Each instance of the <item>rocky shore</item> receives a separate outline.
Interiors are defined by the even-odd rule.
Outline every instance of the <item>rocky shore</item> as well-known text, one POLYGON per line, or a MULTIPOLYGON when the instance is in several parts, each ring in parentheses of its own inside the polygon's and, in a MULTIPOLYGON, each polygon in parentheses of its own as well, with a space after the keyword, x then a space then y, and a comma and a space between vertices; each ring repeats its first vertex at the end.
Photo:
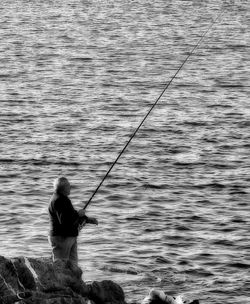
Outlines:
MULTIPOLYGON (((54 263, 48 258, 41 258, 37 259, 33 258, 20 257, 8 259, 0 255, 0 304, 85 304, 89 303, 98 304, 126 304, 124 293, 121 287, 117 284, 109 280, 99 281, 94 281, 89 284, 85 284, 82 279, 82 270, 70 262, 64 261, 58 261, 54 263)), ((153 290, 142 302, 145 304, 180 304, 185 303, 180 299, 175 299, 166 295, 161 291, 157 291, 153 290)), ((199 303, 196 299, 193 304, 199 303)))

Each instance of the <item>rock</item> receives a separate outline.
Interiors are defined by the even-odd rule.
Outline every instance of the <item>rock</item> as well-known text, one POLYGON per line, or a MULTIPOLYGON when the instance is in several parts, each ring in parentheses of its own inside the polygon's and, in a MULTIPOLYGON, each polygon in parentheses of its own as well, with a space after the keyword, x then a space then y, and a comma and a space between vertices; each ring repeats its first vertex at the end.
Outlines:
POLYGON ((181 296, 173 297, 166 294, 162 291, 152 289, 149 294, 142 302, 142 304, 199 304, 199 302, 200 301, 196 300, 189 302, 183 300, 181 296))
POLYGON ((87 286, 82 280, 82 273, 81 269, 70 262, 61 260, 54 263, 48 258, 41 258, 37 259, 33 258, 20 257, 9 259, 0 256, 0 304, 86 304, 90 301, 94 304, 125 304, 124 292, 120 286, 113 282, 108 280, 99 282, 95 281, 87 286))
POLYGON ((125 304, 125 298, 124 293, 121 287, 117 284, 109 280, 105 280, 100 282, 95 281, 88 285, 89 290, 88 297, 89 299, 93 301, 97 304, 125 304))
MULTIPOLYGON (((123 290, 119 285, 109 280, 99 281, 95 281, 88 285, 83 282, 81 269, 68 261, 58 260, 54 264, 50 258, 33 258, 19 257, 10 259, 0 256, 0 304, 90 304, 126 304, 123 290)), ((180 296, 175 298, 165 294, 164 292, 153 289, 141 304, 199 304, 198 300, 186 303, 180 296)))
POLYGON ((22 304, 62 304, 66 303, 77 304, 86 304, 87 302, 88 286, 81 280, 82 273, 81 269, 67 261, 58 261, 54 263, 48 258, 46 259, 41 258, 39 259, 20 257, 11 259, 7 259, 1 256, 0 257, 0 304, 11 304, 15 303, 22 304))

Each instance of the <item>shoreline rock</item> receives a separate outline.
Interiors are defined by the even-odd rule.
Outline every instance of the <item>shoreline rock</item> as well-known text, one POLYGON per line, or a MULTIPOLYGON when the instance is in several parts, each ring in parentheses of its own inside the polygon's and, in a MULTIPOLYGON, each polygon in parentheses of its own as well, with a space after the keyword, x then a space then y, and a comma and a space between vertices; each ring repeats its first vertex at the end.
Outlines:
MULTIPOLYGON (((119 285, 112 281, 108 280, 100 281, 94 281, 87 285, 82 279, 82 270, 78 267, 70 262, 61 260, 53 263, 50 258, 33 258, 19 257, 8 259, 0 255, 0 304, 90 304, 126 304, 125 297, 123 290, 119 285)), ((152 290, 146 298, 142 302, 142 304, 182 304, 182 302, 178 302, 173 298, 164 294, 162 291, 152 290)), ((197 300, 191 304, 199 304, 197 300)))
POLYGON ((152 289, 149 293, 149 294, 142 302, 142 304, 187 304, 185 303, 192 304, 199 304, 199 302, 198 300, 194 300, 190 302, 184 301, 181 296, 173 297, 166 294, 162 291, 160 290, 152 289))
POLYGON ((37 259, 33 258, 19 257, 10 259, 0 256, 0 298, 3 304, 12 304, 16 302, 23 304, 25 298, 25 303, 32 303, 36 304, 65 303, 64 299, 72 299, 71 303, 74 304, 79 303, 84 304, 86 303, 85 296, 88 292, 88 286, 81 280, 82 273, 81 269, 68 262, 60 261, 53 263, 51 259, 47 258, 43 258, 37 259))
POLYGON ((97 304, 126 304, 123 290, 119 285, 111 281, 107 280, 99 282, 95 281, 87 285, 82 279, 82 270, 70 262, 61 260, 54 263, 50 258, 33 258, 19 257, 8 259, 0 255, 0 303, 3 304, 32 304, 87 304, 89 300, 97 304))

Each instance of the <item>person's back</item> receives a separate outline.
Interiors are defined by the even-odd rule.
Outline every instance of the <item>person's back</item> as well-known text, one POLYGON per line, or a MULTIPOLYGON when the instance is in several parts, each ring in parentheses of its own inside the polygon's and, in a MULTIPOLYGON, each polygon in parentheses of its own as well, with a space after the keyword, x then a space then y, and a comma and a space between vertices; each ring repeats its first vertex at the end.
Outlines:
POLYGON ((71 236, 76 237, 78 234, 79 217, 78 212, 74 209, 70 200, 67 196, 59 193, 54 193, 50 201, 49 209, 50 221, 51 225, 50 236, 71 236))
POLYGON ((56 179, 54 183, 54 192, 50 201, 49 208, 48 208, 50 219, 50 225, 51 225, 49 238, 49 242, 52 247, 52 253, 53 261, 60 259, 70 260, 76 264, 78 263, 77 246, 77 238, 80 228, 87 223, 98 224, 97 220, 94 218, 89 218, 85 215, 85 211, 82 209, 77 212, 74 208, 68 196, 70 193, 70 183, 65 177, 61 177, 56 179))

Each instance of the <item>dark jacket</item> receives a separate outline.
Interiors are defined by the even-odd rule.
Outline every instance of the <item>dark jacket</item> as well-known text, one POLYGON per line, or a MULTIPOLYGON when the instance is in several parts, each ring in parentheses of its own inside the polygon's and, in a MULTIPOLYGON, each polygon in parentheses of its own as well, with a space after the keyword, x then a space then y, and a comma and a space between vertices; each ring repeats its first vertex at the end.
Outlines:
POLYGON ((63 194, 54 193, 50 201, 49 209, 50 221, 51 225, 50 236, 63 236, 68 237, 66 236, 73 237, 78 236, 78 229, 79 225, 85 220, 85 217, 80 217, 77 212, 74 208, 70 200, 67 196, 61 195, 63 194))

